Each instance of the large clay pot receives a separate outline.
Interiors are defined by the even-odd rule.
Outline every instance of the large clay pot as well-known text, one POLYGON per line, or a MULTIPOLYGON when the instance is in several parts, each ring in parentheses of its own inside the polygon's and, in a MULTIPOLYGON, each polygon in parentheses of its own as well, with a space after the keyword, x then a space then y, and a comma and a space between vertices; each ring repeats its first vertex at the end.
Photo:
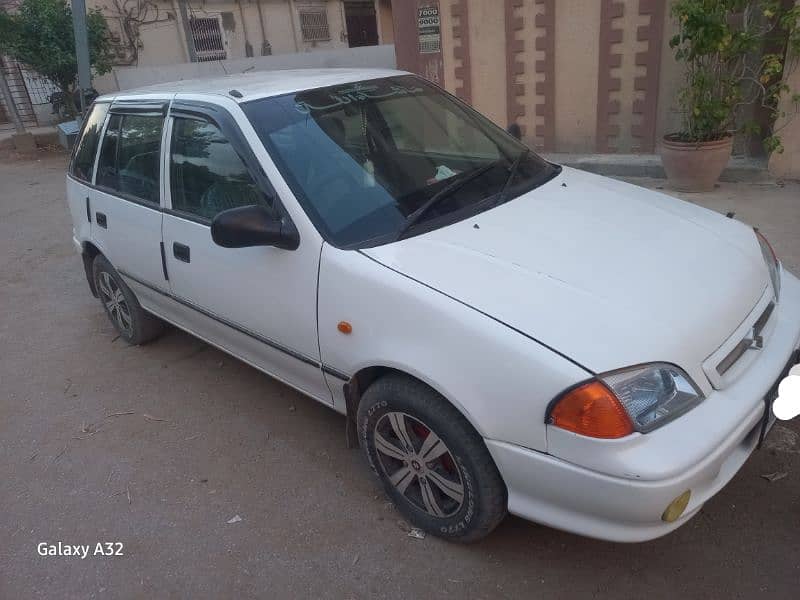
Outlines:
POLYGON ((669 182, 672 188, 679 191, 692 192, 700 192, 713 190, 714 186, 722 172, 725 168, 731 155, 733 139, 731 135, 720 140, 705 142, 684 142, 676 141, 669 136, 665 136, 661 151, 662 162, 669 182))

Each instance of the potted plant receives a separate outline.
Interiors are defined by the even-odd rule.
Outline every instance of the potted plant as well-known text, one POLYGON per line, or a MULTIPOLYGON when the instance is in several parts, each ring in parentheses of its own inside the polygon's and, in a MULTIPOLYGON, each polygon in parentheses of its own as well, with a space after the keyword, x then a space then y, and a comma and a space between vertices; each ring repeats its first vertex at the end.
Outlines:
POLYGON ((764 135, 763 141, 766 152, 782 152, 780 138, 771 124, 766 132, 751 119, 745 120, 744 107, 758 105, 773 125, 777 116, 785 116, 779 109, 781 97, 789 93, 795 106, 800 105, 800 94, 793 93, 785 83, 784 70, 787 56, 800 57, 800 5, 788 0, 677 0, 672 5, 672 14, 679 22, 680 30, 669 42, 677 60, 686 64, 686 82, 678 97, 684 120, 682 130, 664 136, 661 157, 668 179, 675 189, 686 191, 706 191, 712 189, 730 158, 734 134, 738 132, 764 135))

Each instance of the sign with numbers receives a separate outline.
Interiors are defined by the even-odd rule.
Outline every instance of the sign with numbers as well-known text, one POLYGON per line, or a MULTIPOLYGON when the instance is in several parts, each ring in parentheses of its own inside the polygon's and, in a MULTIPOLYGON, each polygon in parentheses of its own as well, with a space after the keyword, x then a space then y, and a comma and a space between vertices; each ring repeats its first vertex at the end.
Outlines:
POLYGON ((418 22, 419 52, 422 54, 441 53, 440 15, 438 6, 418 7, 418 22))

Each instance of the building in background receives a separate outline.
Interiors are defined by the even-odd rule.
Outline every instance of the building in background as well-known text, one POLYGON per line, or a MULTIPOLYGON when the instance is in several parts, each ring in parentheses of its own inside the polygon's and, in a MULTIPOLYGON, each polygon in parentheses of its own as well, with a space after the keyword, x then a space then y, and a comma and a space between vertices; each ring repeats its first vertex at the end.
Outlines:
POLYGON ((683 76, 668 46, 673 26, 668 15, 669 0, 435 0, 412 0, 395 3, 396 51, 399 67, 415 71, 445 86, 503 127, 515 122, 521 127, 524 139, 543 151, 585 153, 651 153, 656 151, 662 135, 680 126, 674 96, 683 76), (431 46, 432 35, 438 38, 438 45, 431 46), (429 16, 435 12, 435 26, 429 16))
MULTIPOLYGON (((396 56, 399 68, 413 71, 443 85, 505 128, 514 122, 521 127, 525 142, 542 151, 568 153, 658 153, 663 135, 679 130, 682 124, 676 96, 684 80, 682 66, 676 62, 668 41, 677 31, 677 22, 669 16, 671 0, 395 0, 394 7, 396 56)), ((781 133, 786 153, 770 157, 774 174, 800 178, 800 119, 795 118, 781 133)), ((735 154, 763 155, 764 150, 757 136, 736 136, 735 154)), ((751 106, 745 108, 766 132, 769 115, 751 106)), ((787 112, 793 112, 786 100, 787 112)))
MULTIPOLYGON (((93 84, 101 93, 119 89, 119 71, 127 71, 127 81, 136 80, 129 72, 138 68, 152 76, 153 69, 189 63, 208 63, 254 57, 335 50, 392 44, 394 35, 391 0, 87 0, 87 9, 100 8, 108 23, 116 53, 114 72, 93 79, 93 84)), ((59 116, 53 113, 49 95, 57 89, 46 80, 13 61, 0 55, 0 66, 6 74, 19 113, 28 127, 56 122, 59 116)), ((0 131, 13 129, 2 99, 0 99, 0 131)), ((14 10, 19 0, 0 0, 0 8, 14 10)), ((183 78, 172 68, 169 79, 183 78)), ((207 72, 199 69, 195 77, 207 72)))
POLYGON ((119 66, 150 66, 229 59, 393 43, 392 8, 390 0, 87 0, 88 8, 99 8, 106 17, 113 34, 119 66))

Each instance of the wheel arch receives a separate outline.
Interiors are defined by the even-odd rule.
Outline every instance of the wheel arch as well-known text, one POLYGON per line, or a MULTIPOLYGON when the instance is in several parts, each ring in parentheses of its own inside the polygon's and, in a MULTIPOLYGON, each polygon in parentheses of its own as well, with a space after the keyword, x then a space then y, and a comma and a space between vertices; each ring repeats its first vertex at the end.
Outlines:
POLYGON ((98 293, 94 281, 93 273, 92 271, 94 259, 102 253, 98 247, 90 241, 84 241, 81 243, 82 249, 81 255, 87 280, 90 290, 94 297, 98 297, 98 293))
POLYGON ((484 434, 472 416, 461 403, 455 400, 438 385, 423 375, 399 366, 379 365, 361 367, 343 386, 346 407, 347 427, 346 435, 349 447, 358 447, 359 443, 357 437, 356 416, 363 394, 370 385, 380 378, 390 374, 394 374, 410 378, 418 381, 436 393, 446 402, 454 407, 467 421, 479 437, 484 438, 484 434))

